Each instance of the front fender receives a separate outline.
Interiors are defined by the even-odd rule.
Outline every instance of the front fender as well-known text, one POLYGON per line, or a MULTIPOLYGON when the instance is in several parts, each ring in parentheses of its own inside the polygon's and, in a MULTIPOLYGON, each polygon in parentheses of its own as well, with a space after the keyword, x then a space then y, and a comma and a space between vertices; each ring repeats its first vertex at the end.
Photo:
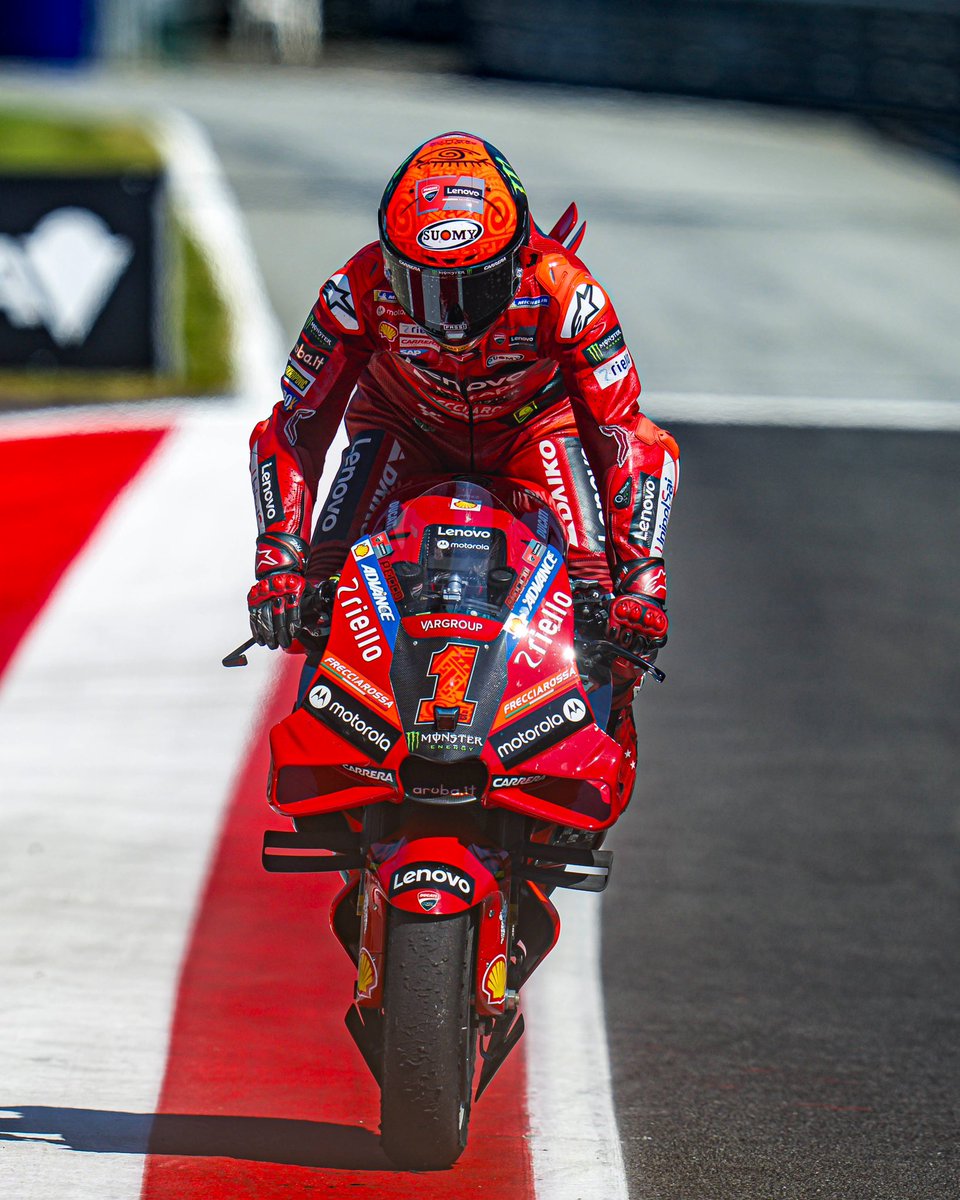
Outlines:
POLYGON ((407 912, 440 916, 453 915, 484 903, 487 897, 500 891, 498 875, 502 875, 507 857, 506 852, 491 852, 476 846, 465 845, 457 837, 419 838, 399 843, 375 869, 389 905, 407 912))

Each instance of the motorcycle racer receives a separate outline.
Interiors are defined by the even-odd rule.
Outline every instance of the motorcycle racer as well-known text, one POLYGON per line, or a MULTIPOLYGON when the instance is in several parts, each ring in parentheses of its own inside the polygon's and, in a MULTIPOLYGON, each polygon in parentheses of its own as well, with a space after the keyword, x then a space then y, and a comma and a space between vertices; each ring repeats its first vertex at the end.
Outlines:
MULTIPOLYGON (((663 545, 679 474, 677 444, 639 409, 640 382, 611 300, 575 253, 583 228, 566 249, 562 240, 576 219, 547 237, 532 224, 525 191, 512 167, 494 146, 470 133, 452 132, 429 139, 404 161, 387 184, 379 212, 379 240, 364 247, 325 282, 287 362, 281 382, 282 398, 251 436, 251 469, 258 522, 256 581, 248 596, 253 636, 263 645, 288 648, 296 637, 304 588, 337 572, 351 544, 365 534, 384 502, 421 481, 457 474, 516 479, 550 505, 567 531, 570 575, 586 590, 610 596, 608 637, 633 650, 650 651, 664 645, 668 629, 663 545), (349 442, 332 488, 313 523, 316 490, 327 450, 345 413, 349 442)), ((616 660, 614 705, 626 718, 637 677, 634 666, 616 660)))

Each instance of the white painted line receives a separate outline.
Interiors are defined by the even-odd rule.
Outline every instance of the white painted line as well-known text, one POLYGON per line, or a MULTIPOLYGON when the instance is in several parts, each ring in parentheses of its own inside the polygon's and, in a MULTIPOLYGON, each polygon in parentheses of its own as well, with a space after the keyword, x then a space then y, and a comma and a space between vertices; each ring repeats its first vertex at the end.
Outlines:
POLYGON ((779 396, 753 396, 701 393, 684 393, 644 392, 640 402, 644 412, 654 420, 669 425, 670 421, 720 425, 729 424, 767 426, 831 428, 933 432, 960 432, 960 386, 957 401, 779 396))
POLYGON ((164 114, 156 124, 155 134, 164 155, 171 194, 177 211, 207 251, 209 263, 230 314, 232 335, 231 358, 235 368, 234 390, 264 413, 279 395, 279 378, 286 352, 280 327, 269 303, 244 222, 209 139, 199 124, 185 113, 176 111, 164 114))
POLYGON ((235 420, 233 431, 198 420, 171 437, 119 501, 57 590, 0 684, 0 771, 4 796, 0 828, 5 864, 0 920, 4 933, 4 1108, 18 1116, 0 1118, 4 1162, 13 1179, 4 1193, 39 1200, 137 1200, 150 1121, 165 1067, 168 1034, 182 953, 225 801, 276 660, 264 652, 245 671, 224 671, 218 659, 247 635, 244 597, 252 567, 253 515, 246 470, 246 430, 235 420))
MULTIPOLYGON (((247 419, 214 413, 188 417, 121 497, 59 586, 0 683, 0 779, 4 780, 0 823, 4 884, 0 892, 0 927, 3 931, 4 1063, 0 1142, 3 1166, 13 1182, 2 1194, 38 1200, 138 1200, 146 1144, 163 1074, 181 961, 221 817, 280 656, 254 650, 247 669, 226 671, 219 659, 247 636, 245 594, 252 577, 255 525, 247 471, 247 419), (196 519, 202 486, 203 522, 196 519)), ((331 455, 320 487, 330 488, 340 461, 331 455)))
POLYGON ((558 944, 527 984, 523 994, 523 1009, 527 1023, 526 1050, 531 1151, 537 1200, 628 1200, 628 1191, 612 1095, 600 965, 600 896, 567 892, 559 897, 562 925, 558 944))

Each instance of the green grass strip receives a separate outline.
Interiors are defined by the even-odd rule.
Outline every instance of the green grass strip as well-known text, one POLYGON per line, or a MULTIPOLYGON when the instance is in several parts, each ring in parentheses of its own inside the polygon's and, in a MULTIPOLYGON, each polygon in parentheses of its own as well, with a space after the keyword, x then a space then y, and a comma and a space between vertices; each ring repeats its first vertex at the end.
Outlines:
POLYGON ((163 164, 157 148, 143 129, 129 119, 92 116, 77 117, 31 108, 7 108, 0 111, 0 171, 21 173, 68 174, 125 171, 159 171, 163 164))

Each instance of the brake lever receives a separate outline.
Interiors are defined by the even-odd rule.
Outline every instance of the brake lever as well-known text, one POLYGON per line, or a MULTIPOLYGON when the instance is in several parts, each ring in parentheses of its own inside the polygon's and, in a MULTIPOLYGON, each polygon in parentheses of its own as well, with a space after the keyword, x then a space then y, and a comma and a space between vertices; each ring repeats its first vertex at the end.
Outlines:
POLYGON ((609 657, 618 657, 623 658, 642 668, 644 674, 649 674, 659 683, 663 683, 666 678, 665 673, 653 663, 631 650, 604 639, 599 639, 593 643, 595 647, 609 657))
MULTIPOLYGON (((322 619, 324 615, 323 603, 318 589, 312 589, 304 592, 301 604, 301 611, 304 616, 318 621, 322 619)), ((231 652, 221 660, 222 666, 226 668, 243 667, 249 664, 245 653, 258 643, 256 639, 252 637, 231 652)), ((309 636, 310 630, 301 630, 309 636)))
POLYGON ((222 659, 222 666, 227 668, 238 667, 242 667, 248 665, 248 660, 246 656, 246 651, 253 647, 256 643, 256 639, 252 637, 235 649, 222 659))

